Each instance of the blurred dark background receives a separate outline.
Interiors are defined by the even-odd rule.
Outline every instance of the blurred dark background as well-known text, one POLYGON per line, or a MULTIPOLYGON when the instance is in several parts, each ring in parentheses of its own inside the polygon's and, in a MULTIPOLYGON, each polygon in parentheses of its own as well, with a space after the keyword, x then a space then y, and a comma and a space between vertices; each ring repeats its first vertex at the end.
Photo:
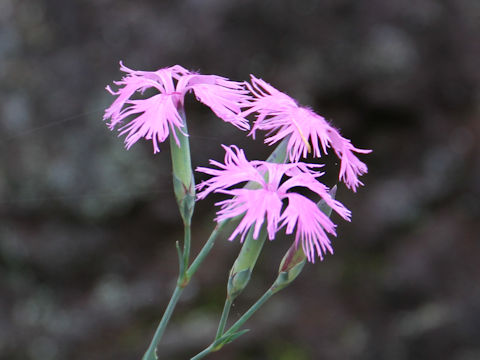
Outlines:
MULTIPOLYGON (((480 359, 480 70, 480 2, 476 0, 421 0, 409 3, 399 0, 252 1, 0 0, 0 359, 99 359, 139 359, 145 350, 173 289, 177 268, 174 241, 182 238, 182 227, 173 196, 168 144, 162 144, 162 152, 154 156, 150 142, 141 141, 126 152, 120 139, 102 123, 103 110, 114 100, 103 87, 122 76, 118 69, 118 60, 135 69, 153 70, 176 64, 207 74, 217 74, 244 81, 252 72, 333 121, 356 146, 375 150, 362 158, 370 167, 363 186, 355 195, 341 185, 337 197, 354 212, 352 224, 335 217, 339 237, 333 240, 336 254, 306 268, 294 284, 274 297, 246 326, 253 330, 209 358, 214 359, 330 360, 345 359, 480 359)), ((227 273, 241 245, 221 238, 183 297, 162 343, 162 359, 188 359, 212 340, 224 298, 227 273)), ((219 120, 191 99, 187 103, 194 166, 205 165, 209 158, 222 159, 221 143, 244 145, 250 158, 263 158, 269 149, 219 120)), ((270 285, 289 240, 279 239, 266 245, 250 287, 236 302, 231 317, 237 318, 270 285)), ((200 247, 213 227, 212 199, 198 204, 194 222, 194 252, 200 247)), ((324 179, 332 187, 335 178, 324 179)))

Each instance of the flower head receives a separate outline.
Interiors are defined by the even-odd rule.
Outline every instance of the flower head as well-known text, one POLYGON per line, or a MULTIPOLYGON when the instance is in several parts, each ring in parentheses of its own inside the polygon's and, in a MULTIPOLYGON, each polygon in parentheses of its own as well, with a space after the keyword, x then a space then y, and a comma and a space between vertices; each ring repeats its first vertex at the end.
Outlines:
MULTIPOLYGON (((183 128, 183 121, 178 111, 178 106, 182 101, 182 94, 176 91, 175 81, 190 72, 179 65, 161 69, 153 72, 132 70, 120 63, 120 69, 128 75, 113 83, 120 88, 115 92, 108 85, 106 89, 113 95, 117 95, 116 99, 109 108, 105 110, 104 120, 111 119, 108 125, 112 131, 117 125, 122 124, 119 130, 121 135, 126 134, 126 145, 127 149, 141 138, 152 140, 155 153, 159 151, 158 143, 165 141, 174 127, 179 129, 183 128), (150 88, 157 90, 158 94, 146 99, 136 100, 130 98, 137 92, 141 93, 150 88), (136 116, 132 121, 123 124, 124 120, 131 116, 136 116)), ((174 134, 177 144, 180 143, 174 134)))
POLYGON ((325 155, 331 146, 341 161, 339 179, 345 182, 347 186, 355 191, 358 186, 362 184, 358 177, 367 172, 367 166, 356 157, 354 153, 368 153, 372 150, 365 150, 356 148, 322 117, 307 107, 300 107, 296 101, 264 81, 251 75, 251 84, 245 84, 254 97, 250 104, 249 109, 243 112, 243 116, 256 112, 256 119, 250 133, 254 138, 257 130, 267 131, 265 143, 272 145, 289 136, 288 149, 289 160, 296 162, 302 157, 306 157, 311 151, 315 157, 321 157, 322 151, 325 155))
POLYGON ((105 110, 104 120, 110 119, 108 127, 113 130, 119 124, 120 135, 127 135, 125 140, 127 149, 141 138, 152 140, 155 153, 160 151, 158 144, 164 141, 171 133, 178 146, 181 146, 175 133, 174 129, 181 131, 184 126, 184 121, 179 111, 183 107, 184 97, 188 92, 193 91, 199 101, 210 107, 217 116, 243 130, 247 130, 250 128, 247 120, 241 115, 241 108, 245 107, 250 98, 243 83, 236 82, 214 75, 201 75, 189 71, 179 65, 160 69, 156 71, 140 71, 129 69, 120 62, 120 69, 127 74, 119 81, 113 83, 119 87, 115 92, 108 85, 105 89, 118 98, 105 110), (146 99, 131 99, 137 92, 143 94, 146 89, 155 89, 158 93, 146 99))
POLYGON ((211 160, 211 164, 220 168, 215 169, 201 167, 196 170, 213 176, 196 187, 200 190, 198 197, 202 199, 211 192, 221 193, 231 195, 231 198, 216 203, 220 208, 215 219, 219 222, 244 215, 228 240, 232 240, 239 234, 242 242, 250 228, 254 227, 253 238, 258 238, 261 227, 265 222, 269 239, 274 240, 276 232, 285 226, 287 234, 291 234, 296 227, 295 243, 301 244, 309 261, 314 262, 316 253, 321 259, 326 251, 333 252, 327 234, 336 235, 335 226, 331 220, 318 209, 315 202, 294 190, 301 188, 308 189, 313 193, 325 200, 330 207, 346 220, 350 220, 350 211, 329 195, 328 188, 316 179, 323 174, 314 170, 322 165, 300 163, 278 164, 261 161, 248 161, 242 150, 234 146, 224 147, 226 152, 224 164, 211 160), (251 182, 255 185, 242 188, 231 188, 246 182, 251 182))

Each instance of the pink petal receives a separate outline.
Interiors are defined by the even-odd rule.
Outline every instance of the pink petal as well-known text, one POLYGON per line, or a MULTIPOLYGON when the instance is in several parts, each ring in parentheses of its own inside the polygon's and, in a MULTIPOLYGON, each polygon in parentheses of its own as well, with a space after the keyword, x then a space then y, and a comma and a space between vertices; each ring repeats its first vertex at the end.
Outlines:
POLYGON ((323 255, 327 252, 334 253, 326 233, 336 235, 335 226, 328 216, 323 213, 314 202, 301 195, 290 192, 287 196, 289 203, 281 216, 282 224, 280 227, 286 226, 286 233, 291 234, 296 226, 296 231, 295 244, 301 242, 305 254, 310 262, 314 262, 316 254, 323 261, 323 255))
POLYGON ((210 164, 218 167, 220 169, 214 169, 203 167, 197 167, 196 171, 202 172, 213 176, 211 178, 197 185, 197 190, 202 190, 197 195, 199 199, 205 198, 209 193, 230 187, 244 182, 253 181, 261 185, 264 181, 263 177, 258 171, 255 166, 255 162, 249 162, 245 156, 244 151, 235 146, 229 146, 222 145, 226 152, 224 161, 224 165, 214 160, 210 160, 210 164))
POLYGON ((219 222, 236 217, 240 215, 244 214, 242 219, 229 238, 230 241, 240 234, 242 243, 250 227, 254 226, 254 231, 253 238, 257 239, 262 225, 266 218, 267 224, 267 232, 270 240, 274 240, 280 218, 280 213, 282 206, 282 202, 278 195, 274 192, 263 189, 258 189, 254 190, 248 189, 237 189, 233 190, 219 191, 233 196, 233 198, 219 202, 215 205, 220 205, 222 209, 217 212, 217 221, 219 222))
POLYGON ((143 138, 152 141, 154 148, 154 153, 159 152, 158 142, 164 142, 172 130, 178 145, 179 142, 175 135, 174 127, 183 128, 183 122, 171 97, 160 94, 143 100, 133 100, 128 102, 133 105, 127 108, 119 115, 119 119, 125 118, 131 115, 141 114, 119 129, 121 135, 127 134, 125 141, 128 150, 138 139, 143 138))
POLYGON ((330 196, 328 188, 323 184, 316 179, 317 175, 313 175, 309 173, 298 173, 298 174, 285 181, 281 186, 279 190, 286 193, 289 189, 297 187, 304 187, 314 192, 318 195, 336 212, 345 220, 350 221, 351 213, 342 203, 334 199, 330 196))
POLYGON ((213 112, 220 118, 226 122, 230 123, 242 130, 246 130, 250 129, 249 121, 245 117, 241 115, 241 109, 247 105, 250 98, 247 91, 244 87, 243 83, 235 82, 219 76, 213 75, 194 75, 190 77, 186 88, 192 88, 198 101, 210 107, 213 112))

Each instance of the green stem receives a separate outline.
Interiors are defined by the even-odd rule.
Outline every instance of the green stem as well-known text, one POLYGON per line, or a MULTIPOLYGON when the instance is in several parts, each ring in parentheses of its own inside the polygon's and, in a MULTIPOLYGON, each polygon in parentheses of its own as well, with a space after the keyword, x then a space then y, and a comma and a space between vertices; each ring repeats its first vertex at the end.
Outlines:
POLYGON ((224 307, 222 313, 217 332, 215 338, 215 340, 219 339, 223 334, 225 329, 226 324, 230 310, 232 305, 232 301, 231 299, 227 297, 225 301, 224 307))
MULTIPOLYGON (((220 349, 224 345, 229 342, 229 340, 252 315, 276 292, 274 286, 269 289, 264 294, 255 304, 250 307, 248 311, 244 313, 240 319, 236 322, 221 336, 215 339, 216 340, 205 349, 190 359, 191 360, 198 360, 203 358, 207 355, 211 353, 220 349)), ((217 334, 218 337, 218 331, 217 334)))
POLYGON ((217 225, 211 234, 209 238, 200 251, 186 272, 186 278, 189 280, 195 273, 205 258, 211 250, 217 237, 228 221, 225 221, 217 225))
POLYGON ((154 360, 158 359, 156 352, 157 346, 163 334, 172 314, 182 292, 184 288, 177 285, 174 291, 167 307, 157 328, 149 347, 141 360, 154 360))
POLYGON ((149 347, 141 360, 157 360, 156 351, 159 342, 162 337, 168 323, 184 288, 189 281, 185 282, 186 273, 185 269, 188 267, 191 239, 191 227, 189 223, 184 224, 184 246, 183 259, 178 259, 184 262, 184 266, 179 267, 184 270, 179 273, 176 286, 165 311, 157 328, 149 347))
POLYGON ((248 311, 243 314, 240 319, 231 326, 225 334, 226 335, 231 335, 235 332, 238 331, 241 326, 260 308, 275 292, 272 286, 271 288, 267 290, 261 298, 257 300, 257 302, 250 307, 248 311))
POLYGON ((207 355, 214 351, 214 343, 212 343, 212 344, 201 352, 196 355, 189 360, 198 360, 203 358, 207 355))
POLYGON ((185 262, 184 271, 179 274, 176 287, 174 291, 167 307, 158 326, 148 349, 142 359, 143 360, 156 360, 156 349, 161 339, 172 314, 183 290, 212 248, 215 241, 218 235, 223 228, 226 222, 217 225, 207 241, 202 248, 190 267, 187 269, 190 247, 191 230, 189 226, 185 225, 184 254, 183 261, 185 262))
POLYGON ((183 255, 183 259, 184 267, 183 265, 184 273, 180 274, 183 279, 181 280, 186 280, 188 281, 189 280, 185 279, 186 275, 186 270, 188 267, 190 255, 191 239, 191 227, 190 223, 186 223, 185 225, 184 223, 184 244, 183 255))

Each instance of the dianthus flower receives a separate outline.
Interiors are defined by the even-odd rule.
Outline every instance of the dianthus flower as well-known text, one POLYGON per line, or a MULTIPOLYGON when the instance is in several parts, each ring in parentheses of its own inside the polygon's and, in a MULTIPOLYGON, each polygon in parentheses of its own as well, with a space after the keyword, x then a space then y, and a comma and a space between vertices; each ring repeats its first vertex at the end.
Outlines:
POLYGON ((309 261, 314 262, 316 254, 322 259, 325 252, 333 252, 327 233, 336 236, 335 225, 317 206, 315 202, 295 191, 300 188, 306 189, 324 199, 326 203, 344 219, 350 220, 350 211, 329 195, 328 188, 316 179, 324 174, 314 170, 323 165, 300 163, 277 164, 263 161, 248 161, 243 151, 235 146, 223 146, 226 152, 223 164, 210 159, 210 164, 215 165, 218 169, 199 167, 196 170, 213 176, 197 186, 199 199, 203 199, 212 192, 228 194, 231 198, 215 203, 222 208, 217 212, 216 222, 220 222, 243 215, 242 219, 229 238, 231 241, 239 234, 242 242, 250 228, 254 227, 253 236, 257 240, 262 225, 266 223, 267 234, 270 240, 274 240, 276 232, 285 226, 287 234, 291 234, 296 227, 295 243, 298 247, 300 242, 309 261), (231 188, 249 181, 255 185, 242 188, 231 188))
POLYGON ((156 71, 138 71, 127 68, 120 62, 120 70, 128 74, 119 81, 113 83, 119 87, 117 91, 113 91, 109 86, 105 87, 109 92, 117 97, 110 107, 105 110, 104 120, 111 119, 108 125, 112 131, 117 125, 122 124, 119 130, 121 135, 127 134, 125 141, 127 149, 141 138, 152 140, 155 153, 160 151, 158 144, 166 140, 171 132, 177 144, 180 145, 175 133, 175 128, 182 132, 183 120, 179 112, 179 108, 183 107, 184 97, 189 91, 193 91, 197 99, 209 107, 221 119, 232 124, 242 130, 246 130, 250 128, 247 120, 241 114, 241 108, 247 104, 250 97, 243 83, 237 82, 215 75, 202 75, 191 72, 179 65, 160 69, 156 71), (146 89, 155 89, 158 93, 146 99, 132 99, 133 95, 137 93, 143 94, 146 89), (124 123, 125 119, 133 117, 129 122, 124 123))
POLYGON ((274 144, 289 136, 288 149, 288 154, 290 161, 295 162, 313 151, 313 156, 321 158, 321 149, 326 155, 328 147, 332 147, 341 162, 339 177, 347 186, 355 191, 359 185, 363 185, 358 177, 367 172, 367 166, 356 157, 354 153, 368 153, 372 150, 359 149, 353 146, 349 140, 341 136, 338 130, 332 127, 323 117, 306 107, 299 106, 296 101, 286 94, 281 92, 266 82, 251 75, 251 84, 245 83, 254 97, 249 106, 248 110, 244 111, 243 116, 256 112, 256 119, 250 133, 255 139, 255 130, 264 130, 268 132, 265 141, 268 145, 274 144))

